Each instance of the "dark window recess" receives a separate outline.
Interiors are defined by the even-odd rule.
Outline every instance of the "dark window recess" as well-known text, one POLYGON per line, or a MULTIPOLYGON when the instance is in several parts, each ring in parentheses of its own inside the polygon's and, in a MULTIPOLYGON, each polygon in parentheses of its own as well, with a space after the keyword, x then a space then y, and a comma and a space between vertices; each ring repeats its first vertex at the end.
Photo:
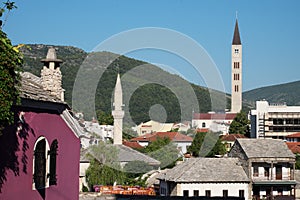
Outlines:
POLYGON ((244 190, 239 190, 239 197, 244 197, 244 190))
POLYGON ((209 190, 205 190, 205 195, 206 197, 210 197, 211 195, 211 191, 209 190))
POLYGON ((184 197, 188 197, 189 195, 189 191, 187 190, 183 190, 183 195, 184 197))
POLYGON ((193 192, 193 196, 199 196, 199 190, 194 190, 193 192))
POLYGON ((228 197, 228 190, 223 190, 223 197, 228 197))
POLYGON ((46 148, 46 142, 44 138, 37 143, 34 153, 34 158, 35 156, 34 163, 34 173, 33 177, 36 189, 40 189, 45 188, 46 180, 46 158, 45 154, 46 148))
POLYGON ((57 155, 58 145, 58 141, 56 140, 54 140, 51 145, 49 153, 50 157, 50 162, 49 166, 50 170, 49 179, 49 185, 57 185, 57 181, 56 168, 57 155))

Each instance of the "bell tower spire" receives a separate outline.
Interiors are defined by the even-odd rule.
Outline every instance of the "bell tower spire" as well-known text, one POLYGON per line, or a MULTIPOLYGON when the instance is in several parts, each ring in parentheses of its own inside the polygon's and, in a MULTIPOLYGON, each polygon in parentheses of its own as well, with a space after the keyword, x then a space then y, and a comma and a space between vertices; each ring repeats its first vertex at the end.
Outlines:
POLYGON ((231 96, 231 112, 236 113, 240 112, 242 108, 242 45, 239 30, 238 24, 238 20, 236 19, 235 27, 234 32, 232 43, 232 59, 231 57, 232 62, 231 66, 232 70, 232 76, 231 85, 232 89, 231 96))

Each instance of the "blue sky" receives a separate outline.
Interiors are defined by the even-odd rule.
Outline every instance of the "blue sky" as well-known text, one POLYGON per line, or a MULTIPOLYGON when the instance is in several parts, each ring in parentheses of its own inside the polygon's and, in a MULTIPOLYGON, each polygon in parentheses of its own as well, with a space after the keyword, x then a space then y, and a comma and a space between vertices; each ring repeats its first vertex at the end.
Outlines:
MULTIPOLYGON (((281 1, 271 0, 255 0, 249 1, 233 0, 229 1, 211 0, 153 0, 149 1, 141 0, 89 0, 85 1, 69 0, 53 0, 49 1, 31 0, 15 0, 18 9, 11 12, 3 29, 14 44, 25 43, 63 45, 70 45, 90 51, 100 43, 111 36, 130 29, 148 27, 160 27, 174 30, 186 35, 200 44, 212 58, 221 74, 227 92, 230 92, 231 45, 237 10, 240 31, 243 48, 243 91, 265 86, 289 82, 299 80, 300 64, 300 16, 299 12, 300 6, 300 1, 294 0, 281 1)), ((190 67, 184 60, 164 52, 144 50, 146 51, 130 53, 129 56, 150 62, 170 66, 171 70, 177 71, 190 81, 205 86, 201 78, 194 77, 190 67)))

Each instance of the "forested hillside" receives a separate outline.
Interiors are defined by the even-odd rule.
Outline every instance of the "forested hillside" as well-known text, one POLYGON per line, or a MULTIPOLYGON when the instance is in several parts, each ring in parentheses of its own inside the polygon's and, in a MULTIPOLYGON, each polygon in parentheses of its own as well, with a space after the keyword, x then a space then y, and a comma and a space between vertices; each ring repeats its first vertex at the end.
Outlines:
MULTIPOLYGON (((149 120, 149 109, 154 105, 159 104, 163 106, 167 114, 166 122, 178 122, 182 120, 191 120, 193 110, 198 110, 202 112, 206 112, 211 110, 211 105, 210 94, 207 88, 200 87, 189 83, 177 75, 171 74, 157 67, 144 62, 123 56, 121 56, 111 62, 101 77, 98 84, 95 97, 95 106, 98 113, 103 112, 107 114, 111 114, 112 100, 112 95, 118 71, 121 75, 127 75, 122 78, 122 83, 124 90, 126 96, 126 83, 137 88, 129 97, 129 105, 125 105, 125 116, 130 116, 136 124, 149 120), (186 95, 186 88, 182 85, 189 85, 195 94, 197 103, 200 108, 194 108, 193 105, 187 105, 179 100, 173 90, 177 90, 177 95, 182 96, 186 95), (159 84, 153 83, 145 84, 142 79, 146 72, 147 71, 149 77, 155 77, 165 82, 159 84), (146 66, 145 70, 138 71, 136 66, 146 66), (181 113, 182 106, 188 112, 181 113), (171 86, 166 88, 166 85, 171 86), (134 71, 135 69, 135 73, 130 73, 134 71)), ((105 65, 115 54, 107 52, 99 52, 89 54, 78 48, 67 46, 58 46, 50 45, 56 48, 57 57, 65 62, 61 66, 63 78, 63 87, 65 90, 65 99, 72 107, 72 92, 75 78, 80 67, 87 57, 93 56, 98 57, 93 65, 95 67, 105 65)), ((28 71, 40 76, 40 71, 44 65, 39 61, 46 56, 49 45, 44 45, 36 44, 34 45, 25 45, 21 50, 24 55, 24 71, 28 71)), ((85 77, 87 85, 93 82, 92 77, 85 77)), ((94 116, 90 113, 84 113, 87 120, 94 116)), ((181 101, 187 100, 193 97, 183 97, 181 101)), ((225 103, 220 101, 220 104, 225 103)))
POLYGON ((293 82, 264 87, 248 91, 243 93, 243 98, 245 99, 251 104, 255 106, 255 101, 264 99, 268 101, 270 103, 281 103, 286 102, 288 106, 289 105, 300 105, 300 81, 297 81, 293 82))

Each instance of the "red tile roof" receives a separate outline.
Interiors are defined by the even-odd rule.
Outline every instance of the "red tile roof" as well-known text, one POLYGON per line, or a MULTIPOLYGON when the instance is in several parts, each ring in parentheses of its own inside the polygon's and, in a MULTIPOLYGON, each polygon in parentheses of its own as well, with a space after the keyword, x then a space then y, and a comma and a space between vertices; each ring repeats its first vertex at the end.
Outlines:
POLYGON ((300 138, 300 132, 296 132, 298 133, 291 134, 285 137, 290 138, 300 138))
POLYGON ((294 154, 299 153, 300 153, 300 142, 286 142, 286 143, 288 147, 294 154))
POLYGON ((244 135, 242 134, 227 134, 222 136, 221 135, 221 140, 224 141, 234 141, 238 138, 248 138, 244 135))
POLYGON ((205 133, 209 132, 209 128, 197 128, 196 130, 197 134, 199 131, 201 133, 205 133))
POLYGON ((123 145, 124 145, 131 148, 136 149, 140 149, 144 147, 142 146, 138 143, 139 142, 134 141, 123 141, 123 145))
POLYGON ((193 138, 185 135, 178 132, 157 132, 153 133, 147 134, 131 139, 131 141, 146 141, 151 142, 156 140, 156 138, 164 138, 166 137, 170 139, 171 141, 176 142, 192 142, 193 140, 193 138))
POLYGON ((193 115, 193 119, 206 120, 233 120, 236 115, 236 113, 194 113, 193 115))

